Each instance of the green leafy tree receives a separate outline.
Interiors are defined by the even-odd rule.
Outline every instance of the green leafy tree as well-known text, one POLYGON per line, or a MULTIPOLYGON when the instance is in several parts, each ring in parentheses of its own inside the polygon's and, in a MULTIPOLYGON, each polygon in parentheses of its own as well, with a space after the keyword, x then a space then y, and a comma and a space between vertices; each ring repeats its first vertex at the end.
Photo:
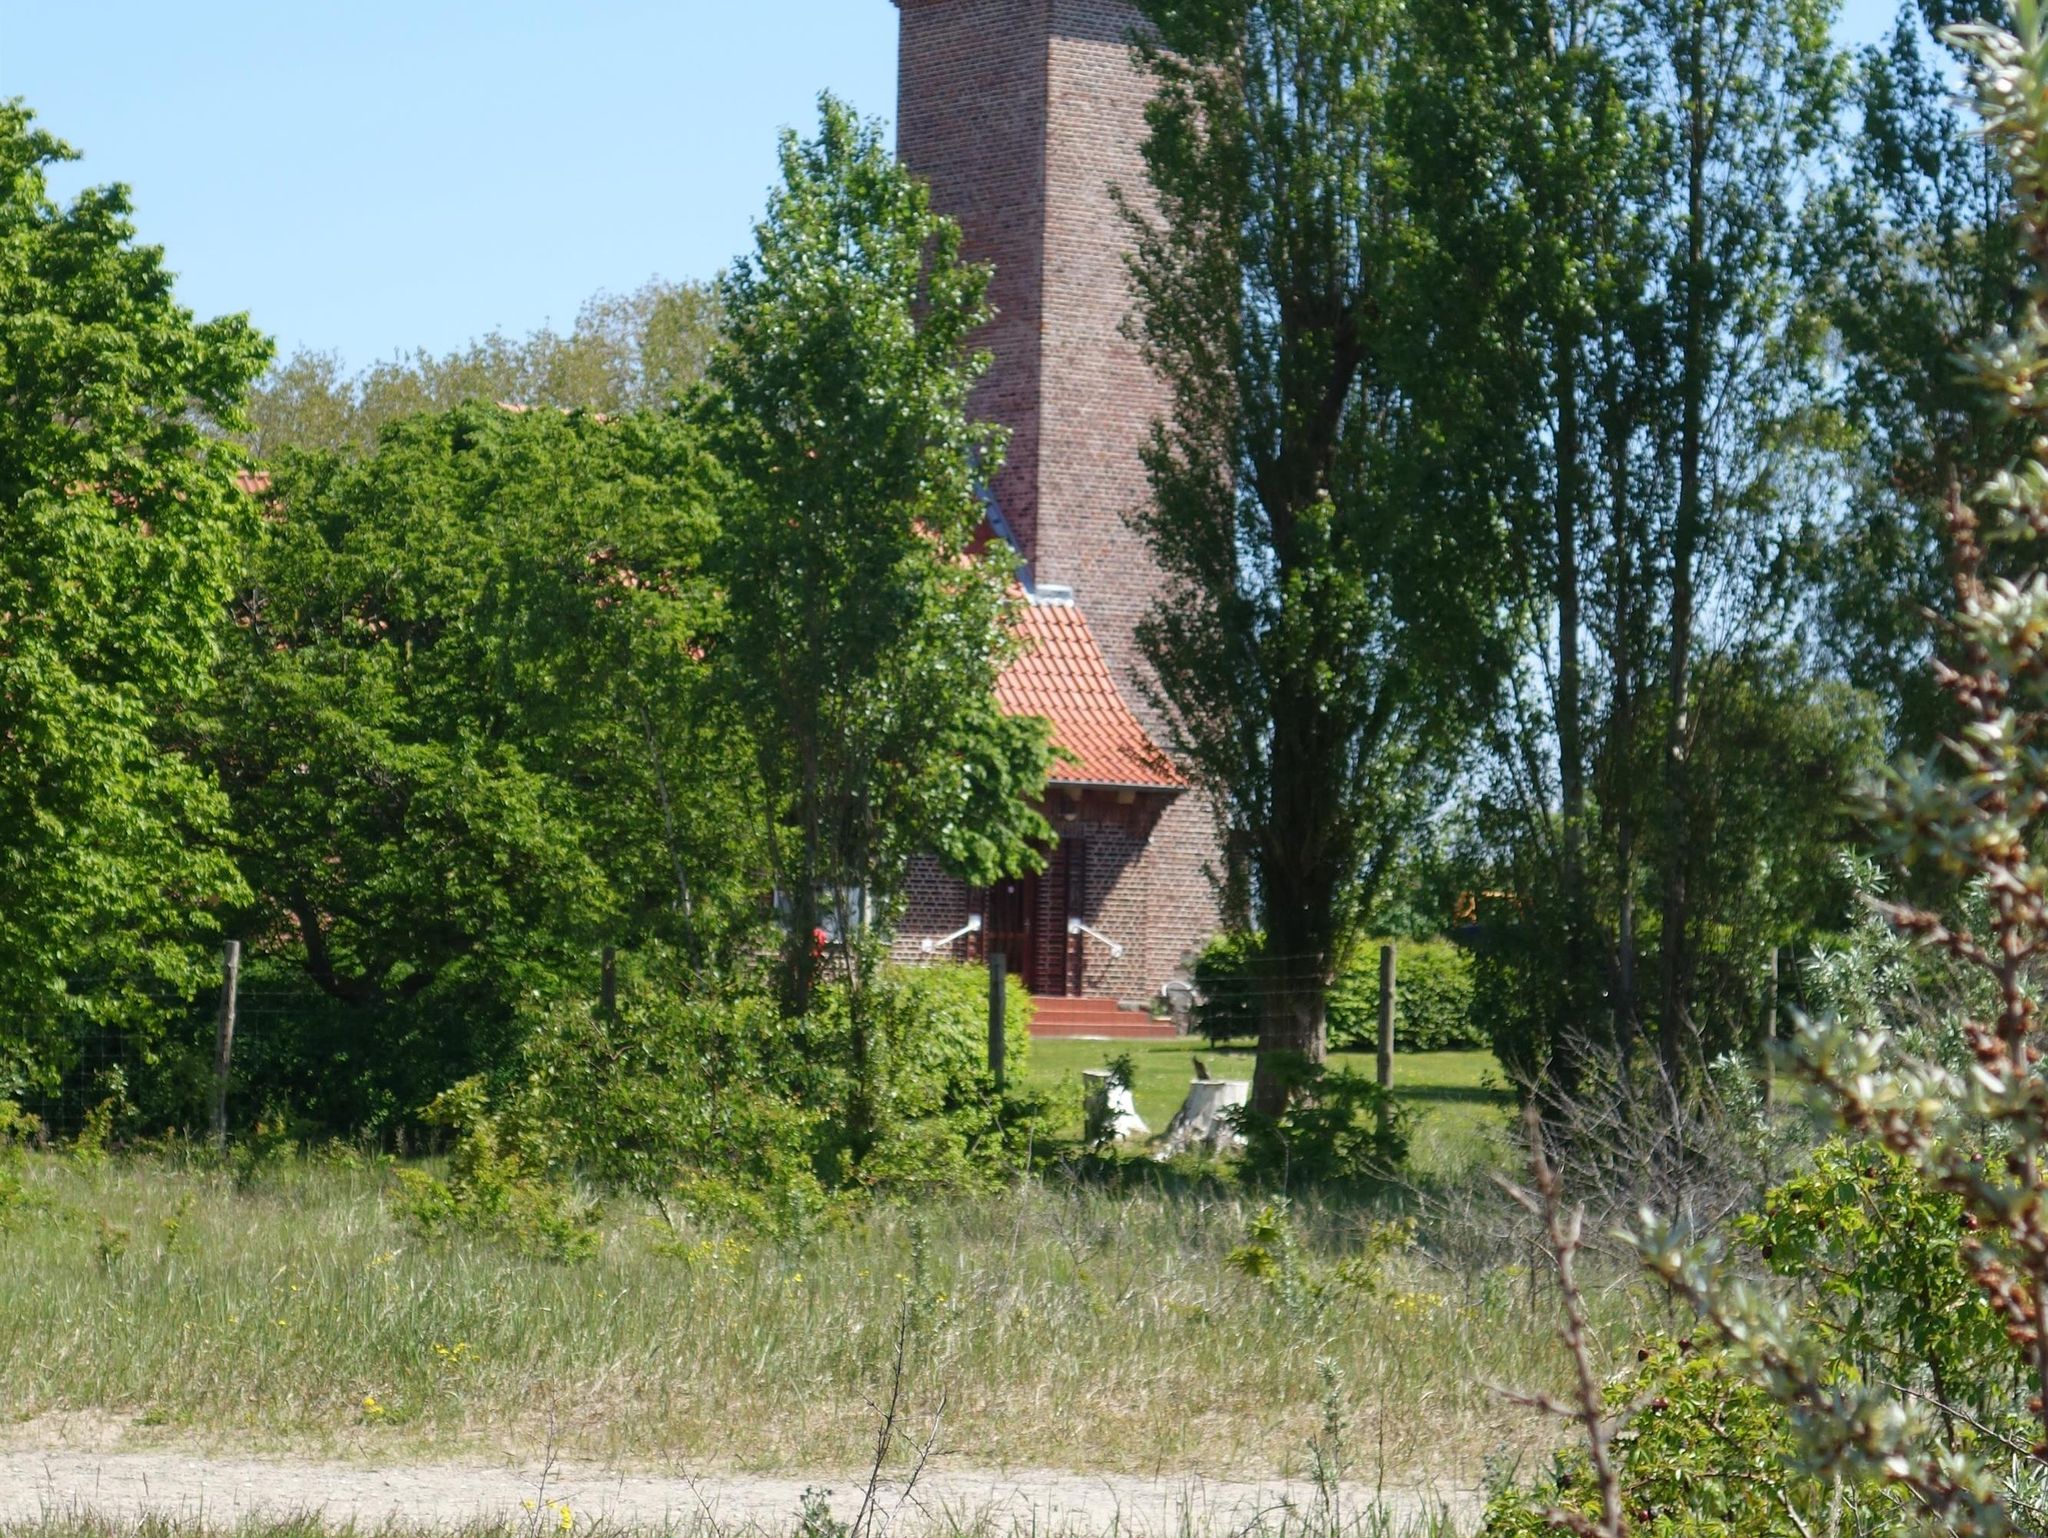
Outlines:
POLYGON ((1762 853, 1782 872, 1843 833, 1838 794, 1868 758, 1870 709, 1855 693, 1833 687, 1795 645, 1813 597, 1800 566, 1813 508, 1825 503, 1844 433, 1827 397, 1801 227, 1831 146, 1841 66, 1826 44, 1826 9, 1798 1, 1728 5, 1504 0, 1481 8, 1419 7, 1423 83, 1446 142, 1493 172, 1478 188, 1482 254, 1498 225, 1507 248, 1481 368, 1499 378, 1497 431, 1473 451, 1500 460, 1516 664, 1474 786, 1481 859, 1471 887, 1509 895, 1486 913, 1489 1013, 1518 1071, 1544 1074, 1569 1093, 1607 1050, 1628 1062, 1651 1033, 1667 1073, 1683 1076, 1749 1031, 1770 945, 1837 918, 1841 893, 1832 883, 1754 881, 1762 853), (1788 753, 1814 775, 1791 793, 1752 794, 1782 784, 1788 753))
MULTIPOLYGON (((1954 582, 1935 676, 1963 724, 1931 757, 1904 756, 1873 795, 1874 828, 1888 854, 1975 890, 1976 899, 1936 910, 1901 901, 1885 908, 1900 932, 1971 979, 1936 1032, 1868 1029, 1840 1015, 1801 1022, 1794 1057, 1849 1144, 1820 1151, 1812 1178, 1789 1183, 1747 1228, 1752 1239, 1806 1258, 1821 1275, 1808 1312, 1753 1282, 1681 1222, 1646 1215, 1635 1237, 1643 1262, 1711 1328, 1728 1368, 1771 1399, 1791 1437, 1776 1466, 1825 1476, 1840 1489, 1883 1488, 1905 1505, 1916 1527, 1968 1535, 2038 1531, 2048 1420, 2048 1085, 2040 1074, 2038 959, 2048 940, 2048 879, 2038 862, 2048 808, 2048 770, 2040 745, 2048 724, 2048 581, 2039 560, 2048 514, 2044 379, 2048 362, 2048 19, 2037 0, 2015 0, 2009 29, 1977 22, 1949 34, 1970 53, 1978 117, 2012 184, 2021 283, 2011 319, 1966 356, 1973 377, 2030 440, 2027 454, 1946 503, 1954 582), (2018 578, 1989 574, 1985 553, 1999 548, 2018 578)), ((1578 1528, 1619 1538, 1627 1526, 1612 1471, 1602 1473, 1603 1517, 1578 1528)), ((1586 1418, 1594 1464, 1604 1461, 1597 1414, 1586 1418)), ((1558 1210, 1555 1180, 1545 1183, 1553 1234, 1558 1210)))
POLYGON ((1417 829, 1501 663, 1495 649, 1497 506, 1485 463, 1464 452, 1488 412, 1480 375, 1462 369, 1488 304, 1464 302, 1492 273, 1461 274, 1425 188, 1434 174, 1469 175, 1455 154, 1436 154, 1401 105, 1413 78, 1409 17, 1392 0, 1188 0, 1144 6, 1158 36, 1145 54, 1159 87, 1143 152, 1158 212, 1130 203, 1138 237, 1136 330, 1173 396, 1146 456, 1153 497, 1138 518, 1168 585, 1140 632, 1176 754, 1217 801, 1226 846, 1239 859, 1268 974, 1251 1106, 1271 1118, 1325 1057, 1327 991, 1401 842, 1417 829))
POLYGON ((200 323, 176 303, 161 249, 137 243, 124 187, 99 187, 60 207, 48 192, 49 167, 77 157, 16 101, 0 103, 0 473, 0 949, 0 1093, 52 1068, 51 1037, 89 1017, 111 1025, 135 1019, 152 982, 190 983, 216 906, 237 893, 236 875, 214 840, 224 804, 179 745, 182 713, 207 684, 249 504, 235 481, 241 458, 213 429, 240 427, 244 394, 270 351, 241 315, 200 323))
POLYGON ((686 398, 699 382, 717 331, 717 296, 709 286, 654 280, 627 294, 600 293, 586 303, 566 336, 546 326, 524 338, 496 332, 442 356, 420 349, 350 376, 338 354, 303 350, 275 366, 256 386, 249 407, 253 445, 268 456, 289 448, 368 450, 384 426, 416 413, 450 409, 469 400, 615 412, 666 408, 686 398))
POLYGON ((1784 512, 1805 495, 1797 420, 1810 396, 1811 338, 1793 322, 1797 250, 1793 240, 1803 179, 1831 130, 1840 73, 1829 43, 1830 0, 1649 0, 1642 9, 1645 47, 1669 65, 1654 78, 1654 106, 1671 150, 1661 282, 1669 346, 1669 410, 1657 449, 1674 470, 1657 536, 1666 583, 1661 607, 1663 726, 1659 916, 1659 1053, 1667 1075, 1679 1076, 1699 1051, 1694 1007, 1701 905, 1695 804, 1706 782, 1694 769, 1696 746, 1710 700, 1699 664, 1709 649, 1746 649, 1774 616, 1768 580, 1781 553, 1784 512), (1718 618, 1729 625, 1718 637, 1709 626, 1718 618))
POLYGON ((758 865, 741 830, 749 764, 744 734, 712 692, 705 655, 718 607, 701 567, 714 532, 715 474, 687 425, 673 415, 596 416, 473 405, 392 425, 374 455, 298 454, 281 460, 236 610, 237 633, 213 700, 203 744, 234 807, 235 853, 256 900, 248 931, 339 1006, 307 1017, 323 1026, 292 1065, 277 1065, 280 1087, 344 1125, 410 1113, 432 1092, 499 1058, 521 994, 593 987, 597 948, 664 945, 710 979, 744 946, 758 865))
MULTIPOLYGON (((833 923, 841 979, 857 990, 867 974, 871 925, 890 916, 912 853, 929 849, 965 878, 980 884, 1027 866, 1050 831, 1035 810, 1049 758, 1042 722, 1001 717, 992 690, 1008 646, 1004 607, 1010 574, 995 551, 969 558, 982 514, 976 488, 1000 449, 995 430, 968 420, 968 390, 984 365, 967 340, 986 317, 987 270, 961 261, 959 228, 932 211, 927 190, 889 157, 876 129, 826 97, 817 138, 782 142, 782 175, 754 248, 720 285, 727 340, 712 363, 722 456, 734 475, 718 562, 727 602, 720 657, 755 746, 772 870, 786 911, 785 1004, 794 1015, 809 1010, 822 959, 813 934, 833 923)), ((852 1053, 863 1060, 868 1042, 856 1013, 852 1053)))
POLYGON ((1902 6, 1891 34, 1860 54, 1853 98, 1860 122, 1812 232, 1810 307, 1840 347, 1840 408, 1858 434, 1848 462, 1854 492, 1839 516, 1822 524, 1813 554, 1826 597, 1826 640, 1844 674, 1887 702, 1897 745, 1922 751, 1955 722, 1928 668, 1933 634, 1926 618, 1946 602, 1950 575, 1941 520, 1950 483, 1970 484, 2023 449, 2023 433, 1954 368, 1954 354, 2001 320, 2019 276, 2019 254, 2006 233, 2011 189, 1995 153, 1973 132, 1967 108, 1949 88, 1959 50, 1936 29, 1978 14, 1978 8, 1930 2, 1902 6))

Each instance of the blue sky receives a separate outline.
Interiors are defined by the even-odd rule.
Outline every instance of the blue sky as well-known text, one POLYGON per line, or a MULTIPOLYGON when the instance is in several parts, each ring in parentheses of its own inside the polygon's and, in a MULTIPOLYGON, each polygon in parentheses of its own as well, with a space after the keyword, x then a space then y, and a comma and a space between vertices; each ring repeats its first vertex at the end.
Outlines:
MULTIPOLYGON (((49 128, 87 153, 59 188, 119 180, 132 185, 143 237, 166 247, 184 301, 204 316, 243 308, 289 352, 300 346, 337 350, 352 367, 419 345, 442 351, 498 326, 514 333, 569 320, 594 291, 631 288, 650 277, 707 278, 744 247, 773 177, 776 130, 811 125, 817 92, 830 89, 876 117, 894 111, 895 8, 888 0, 183 0, 0 0, 0 96, 24 96, 49 128)), ((1875 37, 1896 9, 1893 0, 1848 0, 1842 31, 1852 41, 1875 37)))

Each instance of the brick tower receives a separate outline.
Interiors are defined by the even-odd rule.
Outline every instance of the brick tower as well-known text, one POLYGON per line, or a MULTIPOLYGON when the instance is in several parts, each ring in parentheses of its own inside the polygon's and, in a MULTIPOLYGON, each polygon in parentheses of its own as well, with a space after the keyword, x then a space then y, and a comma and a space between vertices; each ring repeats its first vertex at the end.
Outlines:
POLYGON ((1071 587, 1121 684, 1140 666, 1132 632, 1159 584, 1150 556, 1123 516, 1147 494, 1138 452, 1151 423, 1169 404, 1162 386, 1120 330, 1132 302, 1123 260, 1130 242, 1110 188, 1141 199, 1147 186, 1139 150, 1149 86, 1129 56, 1137 12, 1122 0, 900 0, 898 151, 905 164, 930 182, 937 207, 963 224, 967 257, 993 264, 996 319, 980 339, 995 359, 976 406, 1012 433, 1007 461, 994 486, 997 503, 1035 583, 1071 587))
POLYGON ((946 891, 921 872, 905 927, 944 930, 963 913, 987 918, 990 941, 1027 954, 1034 992, 1149 1000, 1216 927, 1210 809, 1167 764, 1148 774, 1105 768, 1164 738, 1137 682, 1143 667, 1134 630, 1162 586, 1159 571, 1127 516, 1148 494, 1139 451, 1170 397, 1122 330, 1132 299, 1124 259, 1131 240, 1111 188, 1140 203, 1148 193, 1140 151, 1150 84, 1130 56, 1138 14, 1126 0, 899 0, 898 155, 931 185, 936 207, 962 224, 967 257, 992 264, 995 318, 978 340, 994 357, 974 406, 1011 432, 1007 459, 992 488, 1002 530, 1021 554, 1037 602, 1025 636, 1034 651, 1004 684, 1004 706, 1047 716, 1079 762, 1056 772, 1046 811, 1061 835, 1044 877, 986 893, 946 891))

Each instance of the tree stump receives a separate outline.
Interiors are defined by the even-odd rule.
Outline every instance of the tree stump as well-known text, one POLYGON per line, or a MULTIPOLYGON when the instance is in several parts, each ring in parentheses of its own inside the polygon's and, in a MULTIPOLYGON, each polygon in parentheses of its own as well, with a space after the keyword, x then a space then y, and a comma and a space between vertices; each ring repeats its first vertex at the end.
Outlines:
POLYGON ((1108 1069, 1082 1070, 1085 1136, 1090 1143, 1119 1142, 1148 1135, 1149 1127, 1138 1115, 1130 1088, 1116 1083, 1108 1069))
POLYGON ((1243 1146, 1243 1139, 1226 1114, 1231 1108, 1248 1105, 1250 1081, 1197 1079, 1190 1082, 1187 1097, 1167 1128, 1156 1156, 1164 1160, 1192 1148, 1203 1147, 1215 1152, 1235 1151, 1243 1146))

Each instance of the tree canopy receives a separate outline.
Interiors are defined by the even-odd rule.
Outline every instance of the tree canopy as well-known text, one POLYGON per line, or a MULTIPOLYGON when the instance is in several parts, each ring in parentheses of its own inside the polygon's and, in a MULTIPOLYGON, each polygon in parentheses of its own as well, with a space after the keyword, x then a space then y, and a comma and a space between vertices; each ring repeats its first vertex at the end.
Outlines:
POLYGON ((1031 863, 1050 830, 1033 807, 1050 761, 1043 722, 1002 716, 993 683, 1010 644, 1004 619, 1010 575, 1000 545, 969 558, 983 517, 978 488, 1001 452, 998 432, 969 418, 968 391, 987 361, 971 349, 971 332, 986 319, 987 269, 961 261, 959 226, 932 211, 929 190, 886 153, 878 128, 827 96, 815 138, 784 137, 780 180, 751 254, 720 285, 728 341, 712 362, 719 455, 735 477, 718 558, 727 604, 723 658, 738 708, 752 730, 773 872, 788 917, 787 996, 799 1014, 808 1004, 819 956, 812 937, 829 919, 852 969, 872 918, 889 916, 914 853, 928 849, 968 880, 982 884, 1031 863))
POLYGON ((250 503, 236 480, 246 461, 218 432, 242 427, 244 395, 269 358, 269 345, 241 315, 200 322, 175 300, 161 249, 138 242, 124 187, 94 187, 62 207, 49 194, 49 169, 77 156, 13 100, 0 103, 0 411, 0 871, 0 1015, 23 1028, 0 1038, 0 1095, 17 1086, 50 1032, 81 1021, 131 1018, 151 981, 188 981, 220 905, 238 895, 237 875, 213 839, 226 807, 217 786, 181 748, 185 716, 209 683, 250 503))

